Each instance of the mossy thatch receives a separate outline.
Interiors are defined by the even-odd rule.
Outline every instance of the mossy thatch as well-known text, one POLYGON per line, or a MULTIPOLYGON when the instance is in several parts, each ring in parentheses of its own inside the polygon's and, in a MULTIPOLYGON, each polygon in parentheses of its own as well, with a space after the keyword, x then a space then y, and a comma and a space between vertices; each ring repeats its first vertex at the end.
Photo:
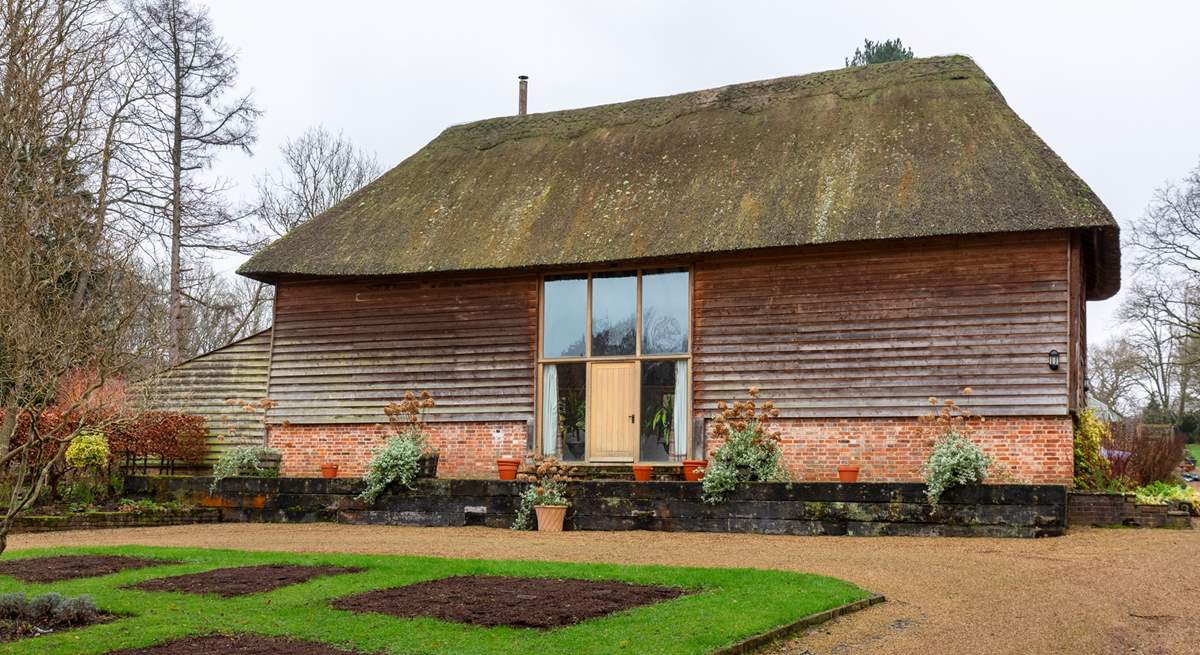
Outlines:
POLYGON ((424 148, 334 208, 267 247, 239 269, 244 275, 269 280, 282 275, 384 275, 582 264, 703 253, 864 240, 1060 229, 1086 229, 1091 271, 1089 297, 1107 297, 1120 286, 1116 222, 1098 198, 1008 106, 989 78, 968 57, 952 56, 857 67, 583 109, 498 118, 451 127, 424 148))

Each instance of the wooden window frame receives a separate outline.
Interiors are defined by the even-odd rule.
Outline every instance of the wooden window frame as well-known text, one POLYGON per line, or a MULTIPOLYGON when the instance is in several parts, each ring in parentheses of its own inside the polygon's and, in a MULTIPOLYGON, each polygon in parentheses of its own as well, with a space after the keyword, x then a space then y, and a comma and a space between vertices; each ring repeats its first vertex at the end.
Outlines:
MULTIPOLYGON (((638 364, 638 400, 637 404, 638 444, 632 462, 636 464, 673 465, 675 460, 642 460, 640 444, 641 368, 644 361, 687 361, 686 402, 689 420, 685 421, 685 452, 680 457, 685 460, 691 455, 692 439, 693 378, 694 324, 694 268, 688 264, 666 264, 625 268, 609 267, 598 267, 541 273, 538 278, 536 360, 534 376, 535 434, 533 441, 535 455, 543 453, 542 415, 543 367, 547 364, 585 364, 585 407, 590 417, 592 384, 592 362, 632 362, 638 364), (642 318, 643 278, 646 273, 672 270, 688 273, 687 351, 683 353, 648 355, 642 353, 642 318), (636 278, 635 351, 633 355, 592 356, 592 281, 596 273, 633 273, 636 278), (585 354, 581 357, 544 357, 544 335, 545 285, 547 278, 568 277, 586 275, 585 334, 585 354)), ((611 462, 594 462, 591 457, 591 438, 585 443, 585 459, 581 462, 568 462, 573 465, 611 465, 611 462)))

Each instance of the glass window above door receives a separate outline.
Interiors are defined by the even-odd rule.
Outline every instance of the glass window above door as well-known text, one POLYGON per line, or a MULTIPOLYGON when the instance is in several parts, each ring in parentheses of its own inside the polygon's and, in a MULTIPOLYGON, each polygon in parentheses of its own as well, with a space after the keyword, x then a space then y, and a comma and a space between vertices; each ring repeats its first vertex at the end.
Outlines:
POLYGON ((588 277, 584 275, 580 276, 546 278, 544 283, 543 302, 543 356, 547 358, 582 357, 586 355, 585 348, 587 312, 587 293, 588 277))
POLYGON ((689 272, 685 269, 656 269, 643 271, 601 272, 590 274, 546 277, 543 284, 542 302, 541 359, 571 359, 686 355, 689 350, 690 295, 689 272))
POLYGON ((592 356, 636 355, 637 335, 637 275, 628 273, 618 274, 604 274, 593 275, 591 310, 592 356))
POLYGON ((642 277, 642 308, 641 317, 642 351, 645 355, 686 353, 688 349, 689 295, 688 271, 677 271, 646 271, 642 277))

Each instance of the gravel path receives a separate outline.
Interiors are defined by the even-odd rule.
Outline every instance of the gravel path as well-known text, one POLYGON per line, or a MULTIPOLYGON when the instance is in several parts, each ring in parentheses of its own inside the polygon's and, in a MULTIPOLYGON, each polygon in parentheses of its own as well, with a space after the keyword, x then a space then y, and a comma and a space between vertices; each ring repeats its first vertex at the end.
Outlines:
POLYGON ((1128 530, 1080 530, 1061 538, 1037 540, 997 539, 799 537, 653 532, 571 532, 551 535, 482 528, 413 528, 339 525, 221 524, 209 525, 16 535, 9 539, 12 550, 47 546, 135 544, 299 551, 410 554, 476 558, 592 561, 710 566, 746 566, 816 572, 846 579, 889 597, 887 603, 825 625, 805 635, 767 649, 767 653, 838 655, 859 653, 916 655, 1018 653, 1174 654, 1200 653, 1200 531, 1128 530))

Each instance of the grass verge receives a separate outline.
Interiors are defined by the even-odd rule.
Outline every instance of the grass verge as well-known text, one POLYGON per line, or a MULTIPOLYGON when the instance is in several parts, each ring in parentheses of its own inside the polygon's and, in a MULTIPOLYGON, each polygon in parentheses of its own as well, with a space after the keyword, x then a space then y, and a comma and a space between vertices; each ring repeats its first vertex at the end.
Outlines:
POLYGON ((36 652, 46 655, 96 655, 120 648, 142 647, 189 635, 241 632, 294 637, 370 653, 587 654, 634 653, 685 655, 708 653, 809 616, 872 596, 869 592, 841 580, 808 574, 750 569, 712 569, 567 563, 467 560, 391 556, 274 553, 146 547, 27 550, 6 555, 4 559, 57 554, 115 554, 176 560, 180 563, 128 571, 101 577, 46 584, 25 584, 0 575, 0 592, 90 594, 102 610, 127 617, 110 623, 0 645, 0 655, 36 652), (548 631, 502 627, 486 628, 423 618, 407 619, 335 610, 329 600, 366 591, 408 584, 456 575, 492 575, 627 581, 631 583, 685 587, 694 594, 548 631), (226 567, 277 563, 361 567, 363 572, 321 578, 260 594, 232 598, 134 590, 121 588, 149 579, 226 567))

